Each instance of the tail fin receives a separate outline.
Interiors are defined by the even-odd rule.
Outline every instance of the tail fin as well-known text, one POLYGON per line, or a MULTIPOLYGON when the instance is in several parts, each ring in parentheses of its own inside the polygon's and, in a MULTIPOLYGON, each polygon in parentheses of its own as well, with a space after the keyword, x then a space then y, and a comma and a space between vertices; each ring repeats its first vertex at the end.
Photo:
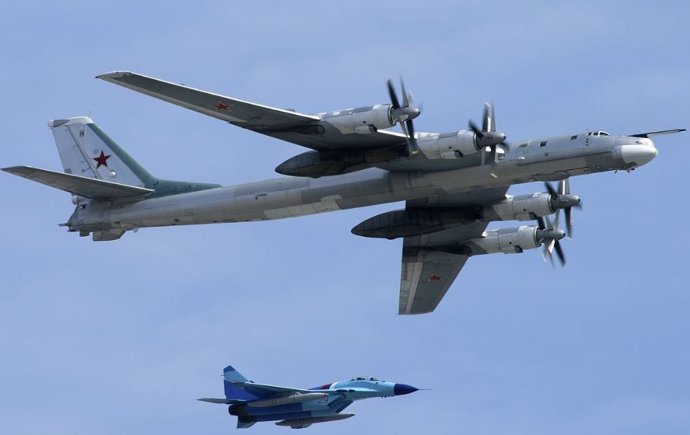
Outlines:
POLYGON ((226 398, 232 400, 252 400, 256 399, 256 396, 246 391, 246 390, 235 385, 237 383, 245 383, 252 382, 242 375, 231 366, 226 366, 223 371, 224 383, 224 389, 226 398))
POLYGON ((151 185, 155 178, 113 141, 86 116, 49 121, 48 125, 52 130, 65 173, 134 186, 146 187, 151 185))

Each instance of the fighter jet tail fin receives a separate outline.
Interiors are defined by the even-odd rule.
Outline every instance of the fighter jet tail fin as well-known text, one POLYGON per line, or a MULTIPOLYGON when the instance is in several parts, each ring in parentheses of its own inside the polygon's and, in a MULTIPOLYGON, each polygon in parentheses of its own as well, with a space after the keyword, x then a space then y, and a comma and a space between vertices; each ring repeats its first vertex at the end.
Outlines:
POLYGON ((244 389, 238 386, 237 384, 243 384, 252 381, 250 381, 231 366, 229 365, 223 369, 224 385, 224 389, 226 398, 232 400, 250 400, 256 398, 255 396, 251 395, 244 389))
POLYGON ((224 380, 235 383, 240 382, 240 383, 251 382, 230 365, 229 365, 224 368, 223 372, 224 380))

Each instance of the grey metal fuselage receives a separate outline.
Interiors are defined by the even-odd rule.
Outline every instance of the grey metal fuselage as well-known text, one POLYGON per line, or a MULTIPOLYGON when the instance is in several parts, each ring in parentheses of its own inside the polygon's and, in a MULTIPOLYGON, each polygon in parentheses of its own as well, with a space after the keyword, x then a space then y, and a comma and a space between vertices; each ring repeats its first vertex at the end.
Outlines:
MULTIPOLYGON (((646 138, 602 135, 597 132, 540 139, 511 144, 508 149, 499 147, 496 161, 482 165, 479 154, 449 158, 428 159, 429 171, 406 171, 406 165, 415 157, 397 159, 384 165, 357 172, 315 179, 295 177, 287 177, 140 200, 136 202, 119 201, 101 202, 81 199, 68 223, 70 230, 83 232, 112 229, 130 230, 145 227, 251 221, 278 219, 441 195, 445 195, 535 181, 559 180, 572 176, 614 170, 631 170, 652 160, 658 153, 652 141, 646 138)), ((423 132, 418 139, 421 147, 426 139, 423 132)))

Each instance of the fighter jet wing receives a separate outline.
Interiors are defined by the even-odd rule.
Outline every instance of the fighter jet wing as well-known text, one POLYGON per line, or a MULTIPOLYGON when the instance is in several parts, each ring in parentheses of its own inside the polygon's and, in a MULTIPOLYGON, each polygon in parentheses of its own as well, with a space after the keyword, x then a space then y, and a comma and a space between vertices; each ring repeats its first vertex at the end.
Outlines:
POLYGON ((343 148, 383 148, 407 143, 404 135, 387 131, 379 131, 364 135, 358 134, 344 134, 330 124, 323 122, 320 116, 300 113, 295 111, 270 107, 161 80, 136 73, 124 71, 103 74, 96 77, 124 87, 228 122, 234 125, 316 150, 323 150, 343 148))
MULTIPOLYGON (((468 259, 468 255, 463 255, 452 249, 467 241, 481 236, 489 223, 476 220, 470 223, 453 227, 445 230, 419 236, 405 237, 403 243, 401 282, 399 304, 399 314, 419 314, 432 312, 444 296, 468 259)), ((465 207, 474 205, 479 206, 501 200, 507 192, 507 186, 495 189, 484 189, 462 194, 426 198, 422 200, 408 201, 407 208, 422 207, 465 207)))
POLYGON ((314 393, 314 390, 303 389, 264 384, 260 384, 252 382, 235 382, 233 386, 243 389, 249 393, 261 398, 279 397, 297 394, 301 394, 314 393))

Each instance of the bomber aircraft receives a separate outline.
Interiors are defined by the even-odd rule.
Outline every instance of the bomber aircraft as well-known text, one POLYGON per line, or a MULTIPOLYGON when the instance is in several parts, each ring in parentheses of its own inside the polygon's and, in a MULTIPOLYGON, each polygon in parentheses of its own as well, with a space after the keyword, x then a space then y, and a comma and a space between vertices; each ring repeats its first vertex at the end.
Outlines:
POLYGON ((223 371, 225 398, 202 398, 197 400, 206 402, 229 405, 228 410, 229 414, 238 417, 237 428, 248 428, 257 422, 276 421, 276 425, 290 427, 294 429, 305 428, 313 424, 341 420, 354 416, 350 413, 340 414, 344 409, 357 400, 380 397, 402 396, 419 390, 409 385, 389 382, 370 377, 359 377, 349 380, 336 382, 308 389, 302 389, 254 383, 243 376, 231 366, 227 366, 223 371))
POLYGON ((651 136, 682 132, 684 128, 614 136, 602 131, 592 131, 507 143, 505 134, 498 132, 492 104, 485 104, 481 129, 470 120, 468 129, 441 133, 415 132, 412 120, 421 113, 401 81, 402 103, 389 79, 388 84, 390 103, 309 115, 253 103, 129 72, 112 72, 98 78, 257 132, 311 149, 278 165, 275 171, 287 177, 232 186, 156 179, 86 117, 49 121, 62 161, 64 173, 20 165, 3 170, 72 193, 76 210, 63 226, 98 241, 119 239, 126 231, 148 227, 278 219, 405 200, 405 207, 370 218, 352 228, 355 235, 392 239, 402 238, 402 274, 399 296, 399 314, 429 313, 435 309, 470 256, 498 253, 514 254, 543 246, 543 256, 553 262, 553 250, 563 265, 566 260, 559 242, 567 233, 559 227, 560 213, 563 209, 568 235, 572 235, 572 208, 580 206, 580 197, 570 192, 569 177, 607 171, 631 171, 653 159, 658 153, 651 136), (515 196, 506 194, 511 184, 544 181, 547 191, 515 196), (536 225, 486 230, 490 221, 537 221, 536 225), (387 130, 399 123, 404 133, 387 130), (547 182, 558 181, 556 188, 547 182), (555 213, 555 222, 548 217, 555 213))

